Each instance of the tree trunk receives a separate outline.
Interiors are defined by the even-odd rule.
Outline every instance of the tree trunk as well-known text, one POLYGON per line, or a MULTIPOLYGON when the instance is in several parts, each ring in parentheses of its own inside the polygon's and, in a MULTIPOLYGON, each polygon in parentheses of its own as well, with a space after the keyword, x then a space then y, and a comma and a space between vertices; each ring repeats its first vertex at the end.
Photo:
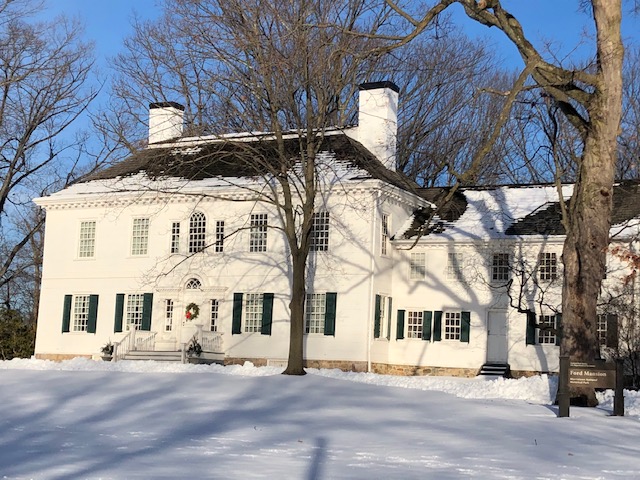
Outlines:
MULTIPOLYGON (((570 202, 566 224, 566 237, 563 253, 564 269, 561 355, 569 355, 571 362, 590 362, 599 356, 596 327, 596 308, 602 280, 606 271, 606 261, 611 220, 612 194, 617 156, 617 138, 621 117, 623 48, 620 36, 621 5, 619 0, 592 0, 593 11, 597 29, 598 83, 589 110, 589 125, 574 191, 570 202)), ((593 388, 572 387, 570 391, 573 403, 593 406, 597 404, 593 388)))
POLYGON ((304 356, 303 351, 304 329, 304 309, 306 294, 306 262, 307 256, 300 251, 291 255, 292 261, 292 282, 290 308, 290 338, 289 347, 288 364, 283 374, 290 375, 305 375, 303 360, 304 356))

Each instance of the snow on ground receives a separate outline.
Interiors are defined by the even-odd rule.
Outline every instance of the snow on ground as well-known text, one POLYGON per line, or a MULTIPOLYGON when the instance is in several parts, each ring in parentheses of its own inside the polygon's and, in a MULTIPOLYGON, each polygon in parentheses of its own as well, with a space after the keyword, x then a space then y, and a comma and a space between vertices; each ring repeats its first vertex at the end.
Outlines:
POLYGON ((292 377, 279 375, 281 369, 248 365, 228 367, 137 362, 100 362, 78 359, 58 363, 34 360, 0 361, 0 479, 255 479, 621 479, 640 478, 640 396, 635 392, 625 392, 626 417, 611 417, 613 395, 609 391, 601 395, 601 407, 595 409, 571 408, 571 418, 557 418, 557 408, 552 405, 556 387, 555 378, 544 376, 516 380, 437 377, 399 377, 309 369, 310 376, 292 377))

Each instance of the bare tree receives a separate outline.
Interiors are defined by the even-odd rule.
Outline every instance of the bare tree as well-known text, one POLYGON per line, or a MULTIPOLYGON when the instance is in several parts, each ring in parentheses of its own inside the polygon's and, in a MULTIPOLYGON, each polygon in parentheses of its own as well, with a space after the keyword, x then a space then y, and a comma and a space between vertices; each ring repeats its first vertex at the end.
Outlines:
MULTIPOLYGON (((419 18, 415 18, 390 0, 386 2, 411 24, 411 32, 398 41, 402 46, 417 36, 453 3, 462 4, 468 17, 483 25, 501 30, 517 49, 525 65, 524 73, 544 92, 580 135, 582 147, 578 160, 576 180, 571 201, 562 204, 563 220, 566 236, 563 252, 564 269, 563 300, 562 304, 564 331, 561 347, 561 354, 570 356, 574 361, 589 361, 599 354, 595 321, 597 299, 606 265, 606 252, 609 239, 612 203, 612 193, 617 156, 617 140, 621 117, 623 50, 620 28, 622 16, 621 6, 622 0, 593 0, 587 3, 596 28, 596 59, 591 70, 565 68, 559 64, 547 61, 528 39, 519 21, 504 8, 500 0, 442 0, 425 9, 419 18)), ((572 398, 580 398, 590 405, 598 404, 591 388, 572 390, 572 398)))
MULTIPOLYGON (((69 127, 86 108, 96 92, 87 86, 92 63, 91 47, 80 41, 81 26, 62 17, 46 22, 35 22, 32 17, 41 7, 41 3, 28 0, 0 0, 0 288, 15 292, 23 283, 26 273, 38 268, 35 250, 30 254, 26 253, 41 232, 44 220, 42 215, 33 215, 31 198, 46 193, 52 185, 63 186, 74 174, 75 163, 68 158, 68 153, 76 141, 72 136, 64 136, 69 127)), ((30 282, 40 281, 36 276, 30 278, 30 282)))

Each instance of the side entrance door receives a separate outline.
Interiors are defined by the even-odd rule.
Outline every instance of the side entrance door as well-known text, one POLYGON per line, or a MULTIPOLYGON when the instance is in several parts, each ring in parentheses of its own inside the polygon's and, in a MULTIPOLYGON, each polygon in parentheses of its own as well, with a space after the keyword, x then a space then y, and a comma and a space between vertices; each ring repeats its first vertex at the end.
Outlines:
POLYGON ((507 335, 508 331, 507 318, 507 311, 503 310, 492 310, 488 312, 487 325, 488 334, 487 345, 487 362, 495 362, 508 363, 508 346, 507 335))

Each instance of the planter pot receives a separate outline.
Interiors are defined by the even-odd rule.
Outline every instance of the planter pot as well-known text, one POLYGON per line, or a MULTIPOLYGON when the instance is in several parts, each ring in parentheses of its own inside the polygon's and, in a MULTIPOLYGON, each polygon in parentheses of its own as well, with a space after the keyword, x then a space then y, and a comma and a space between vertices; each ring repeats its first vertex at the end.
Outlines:
POLYGON ((191 357, 187 357, 187 359, 188 363, 195 364, 204 364, 208 363, 207 359, 195 356, 189 356, 191 357))
POLYGON ((102 358, 103 361, 112 361, 112 358, 114 358, 110 355, 103 355, 102 358))

